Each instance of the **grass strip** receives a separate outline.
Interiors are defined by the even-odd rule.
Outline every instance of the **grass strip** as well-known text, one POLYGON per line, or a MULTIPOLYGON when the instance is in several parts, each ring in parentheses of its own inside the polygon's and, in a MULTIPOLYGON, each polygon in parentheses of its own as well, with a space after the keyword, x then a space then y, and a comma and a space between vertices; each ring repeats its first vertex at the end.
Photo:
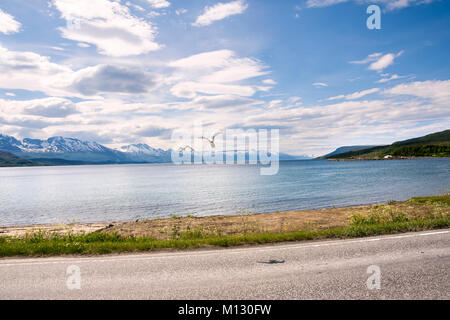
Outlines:
POLYGON ((281 242, 298 241, 322 239, 343 239, 370 236, 446 228, 450 228, 450 216, 441 216, 428 218, 412 219, 404 221, 370 222, 359 221, 348 226, 344 227, 310 231, 300 231, 284 233, 264 233, 236 236, 201 236, 197 238, 185 238, 170 240, 157 240, 149 238, 121 237, 115 234, 93 233, 85 235, 50 235, 39 232, 22 238, 0 238, 0 257, 27 256, 85 255, 93 255, 119 253, 143 252, 167 249, 190 249, 204 247, 228 247, 252 244, 265 244, 281 242))

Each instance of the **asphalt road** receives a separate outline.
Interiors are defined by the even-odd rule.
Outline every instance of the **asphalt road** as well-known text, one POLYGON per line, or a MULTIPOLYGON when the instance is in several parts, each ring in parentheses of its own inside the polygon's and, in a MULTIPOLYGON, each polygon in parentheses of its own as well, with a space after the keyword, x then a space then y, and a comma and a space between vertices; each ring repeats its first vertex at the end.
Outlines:
POLYGON ((0 299, 241 299, 450 299, 450 230, 444 230, 348 240, 292 243, 288 244, 232 249, 208 250, 173 253, 161 253, 96 257, 45 258, 39 259, 0 259, 0 299), (373 289, 368 288, 367 281, 370 276, 369 286, 373 289), (80 289, 73 289, 80 283, 80 289), (379 282, 380 289, 376 288, 379 282))

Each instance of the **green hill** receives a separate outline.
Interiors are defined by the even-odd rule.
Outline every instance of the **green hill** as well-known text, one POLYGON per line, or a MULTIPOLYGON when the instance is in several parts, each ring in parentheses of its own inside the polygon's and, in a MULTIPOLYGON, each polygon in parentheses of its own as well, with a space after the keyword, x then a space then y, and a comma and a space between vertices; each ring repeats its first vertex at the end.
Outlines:
POLYGON ((322 156, 322 158, 324 158, 334 156, 340 154, 349 152, 353 151, 357 151, 372 148, 377 146, 371 145, 366 145, 364 146, 345 146, 337 148, 336 150, 326 155, 322 156))
POLYGON ((90 164, 82 161, 73 161, 62 159, 47 159, 43 158, 39 159, 24 159, 17 156, 11 153, 4 151, 0 151, 0 167, 13 167, 36 166, 54 166, 73 165, 77 165, 90 164))
POLYGON ((392 156, 393 158, 412 157, 450 157, 450 130, 446 130, 446 131, 435 133, 421 137, 393 143, 392 145, 375 147, 347 152, 336 155, 322 157, 326 159, 359 159, 363 160, 378 159, 382 159, 387 156, 392 156))
POLYGON ((36 166, 40 164, 31 160, 25 159, 20 158, 8 152, 2 151, 0 151, 0 167, 8 167, 29 166, 36 166))

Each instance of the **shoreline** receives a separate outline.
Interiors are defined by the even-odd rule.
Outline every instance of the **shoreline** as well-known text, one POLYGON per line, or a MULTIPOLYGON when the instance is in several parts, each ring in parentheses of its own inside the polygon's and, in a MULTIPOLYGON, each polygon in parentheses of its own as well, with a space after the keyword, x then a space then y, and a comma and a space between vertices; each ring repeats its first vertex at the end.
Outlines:
POLYGON ((450 228, 450 193, 441 196, 414 198, 406 201, 364 206, 297 211, 255 215, 220 216, 197 218, 192 216, 109 224, 98 224, 44 225, 29 227, 0 227, 0 258, 19 256, 35 256, 96 255, 145 252, 168 250, 180 250, 219 247, 229 247, 312 240, 359 238, 370 236, 450 228))
MULTIPOLYGON (((9 166, 0 165, 0 169, 17 168, 38 168, 61 167, 77 167, 100 166, 118 166, 153 165, 170 165, 174 162, 125 162, 123 163, 91 163, 69 164, 59 164, 41 165, 9 166)), ((433 157, 429 156, 425 157, 416 157, 413 156, 409 157, 396 157, 388 159, 378 159, 366 158, 368 159, 360 158, 355 159, 353 158, 324 158, 320 157, 307 159, 287 159, 275 161, 273 162, 284 162, 307 161, 332 161, 336 162, 343 161, 368 161, 391 160, 409 160, 432 159, 450 159, 450 157, 433 157)), ((185 165, 191 165, 190 163, 185 165)))
POLYGON ((276 220, 284 218, 291 219, 300 216, 306 219, 305 223, 315 219, 315 216, 320 217, 334 212, 338 218, 343 212, 347 212, 346 216, 356 211, 366 209, 372 206, 379 205, 383 203, 372 203, 374 204, 353 205, 338 207, 331 207, 315 209, 308 209, 294 210, 279 212, 256 213, 246 214, 223 215, 203 216, 199 217, 189 216, 176 216, 165 218, 145 219, 133 221, 129 220, 122 221, 102 222, 70 223, 56 223, 19 225, 9 226, 0 226, 0 237, 10 236, 19 237, 38 232, 51 233, 55 233, 63 235, 71 233, 76 234, 85 234, 102 231, 113 228, 134 225, 148 224, 152 225, 171 224, 170 222, 187 220, 196 221, 202 224, 203 222, 207 223, 213 221, 223 221, 226 223, 230 221, 246 218, 253 218, 256 220, 276 220))
MULTIPOLYGON (((306 209, 295 209, 284 211, 273 211, 257 213, 251 212, 253 213, 220 214, 207 216, 197 216, 189 215, 183 216, 179 215, 175 215, 168 217, 138 219, 139 222, 149 221, 168 220, 176 218, 193 218, 197 219, 214 218, 222 218, 244 216, 251 216, 270 215, 288 213, 313 212, 336 209, 344 209, 375 206, 387 203, 383 201, 379 201, 381 202, 366 203, 338 206, 327 206, 318 208, 306 209)), ((94 229, 97 227, 106 227, 112 224, 117 225, 117 224, 132 223, 137 221, 135 220, 119 220, 115 221, 99 221, 77 222, 42 223, 30 224, 4 225, 0 225, 0 237, 5 229, 35 229, 39 228, 46 229, 50 228, 61 229, 72 226, 82 229, 94 229)), ((392 200, 395 202, 404 202, 401 200, 392 200)))
MULTIPOLYGON (((299 230, 322 230, 347 226, 354 215, 368 215, 386 206, 391 210, 401 211, 411 204, 411 199, 406 201, 395 201, 337 207, 330 207, 315 209, 307 209, 277 212, 227 215, 220 215, 200 217, 190 216, 173 216, 169 218, 161 218, 125 221, 73 223, 37 224, 6 226, 0 226, 0 238, 9 237, 19 238, 38 233, 49 234, 56 234, 60 236, 73 235, 83 235, 101 232, 116 233, 122 236, 162 238, 161 235, 166 235, 172 232, 175 227, 180 233, 193 230, 201 230, 207 234, 220 229, 220 234, 233 235, 238 233, 285 232, 291 232, 299 230), (239 227, 244 232, 236 232, 239 227)), ((450 208, 446 214, 450 215, 450 208)))
POLYGON ((403 160, 411 160, 432 159, 450 159, 450 157, 394 157, 390 158, 385 158, 387 159, 381 158, 341 158, 343 159, 336 158, 332 158, 326 159, 327 161, 334 162, 358 161, 382 161, 403 160))

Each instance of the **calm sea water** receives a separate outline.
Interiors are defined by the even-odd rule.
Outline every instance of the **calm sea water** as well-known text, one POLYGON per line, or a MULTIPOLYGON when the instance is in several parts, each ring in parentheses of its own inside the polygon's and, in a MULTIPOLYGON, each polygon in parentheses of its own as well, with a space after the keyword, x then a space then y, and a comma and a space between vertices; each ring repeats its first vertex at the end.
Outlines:
POLYGON ((420 160, 350 162, 330 162, 319 160, 281 162, 279 174, 272 176, 261 176, 256 166, 199 165, 195 166, 155 165, 124 165, 16 168, 0 168, 0 225, 6 226, 11 225, 75 222, 106 222, 188 215, 204 216, 221 214, 230 215, 245 212, 257 213, 377 203, 392 200, 405 200, 413 196, 438 195, 450 190, 450 159, 424 159, 420 160))

